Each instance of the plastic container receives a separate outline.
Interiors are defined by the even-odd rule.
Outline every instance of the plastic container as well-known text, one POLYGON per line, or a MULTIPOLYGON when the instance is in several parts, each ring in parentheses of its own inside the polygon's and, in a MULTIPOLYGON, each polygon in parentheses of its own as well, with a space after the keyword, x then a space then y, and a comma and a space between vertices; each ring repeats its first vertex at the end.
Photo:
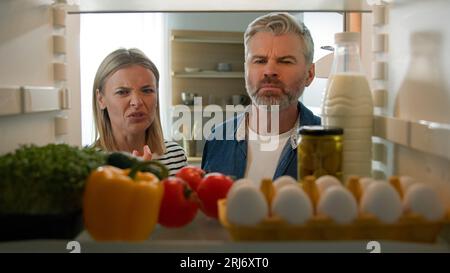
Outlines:
POLYGON ((343 154, 342 163, 343 181, 346 181, 350 175, 367 176, 371 176, 371 155, 373 119, 373 105, 371 91, 367 80, 362 68, 359 53, 359 46, 360 34, 355 32, 344 32, 335 34, 336 48, 332 68, 328 82, 326 92, 322 106, 322 124, 326 126, 336 126, 344 129, 343 142, 343 154))
POLYGON ((259 224, 252 226, 240 226, 229 223, 226 217, 226 199, 222 199, 218 201, 219 219, 221 224, 228 232, 233 240, 238 241, 291 241, 314 240, 387 240, 411 242, 435 243, 444 226, 450 225, 450 212, 447 212, 447 216, 443 219, 438 221, 428 221, 418 215, 412 214, 404 214, 396 223, 390 224, 382 223, 373 216, 366 214, 361 214, 352 223, 346 224, 338 224, 331 219, 322 215, 315 215, 303 225, 293 225, 289 224, 278 217, 268 216, 259 224))

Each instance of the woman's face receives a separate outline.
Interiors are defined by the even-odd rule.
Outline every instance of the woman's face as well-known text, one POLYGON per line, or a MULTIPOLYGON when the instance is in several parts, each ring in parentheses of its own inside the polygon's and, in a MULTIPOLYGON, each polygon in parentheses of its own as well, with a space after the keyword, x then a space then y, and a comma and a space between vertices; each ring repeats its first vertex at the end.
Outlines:
POLYGON ((97 97, 98 103, 101 109, 106 109, 109 115, 114 135, 132 135, 143 134, 150 126, 153 122, 155 118, 157 103, 157 83, 154 74, 148 69, 139 65, 133 65, 118 70, 105 80, 103 92, 97 92, 97 97))

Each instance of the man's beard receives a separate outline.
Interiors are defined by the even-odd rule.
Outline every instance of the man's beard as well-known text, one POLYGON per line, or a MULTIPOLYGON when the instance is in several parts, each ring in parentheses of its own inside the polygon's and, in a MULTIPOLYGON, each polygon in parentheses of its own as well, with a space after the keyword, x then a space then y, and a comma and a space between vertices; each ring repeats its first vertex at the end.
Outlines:
POLYGON ((266 77, 257 84, 256 88, 252 88, 246 80, 246 89, 254 104, 261 106, 268 106, 268 110, 283 110, 287 108, 291 105, 297 102, 304 88, 299 88, 294 92, 287 90, 285 84, 281 81, 275 78, 271 77, 266 77), (278 88, 282 91, 281 94, 278 92, 271 96, 270 91, 266 91, 264 95, 260 95, 259 92, 263 84, 269 84, 274 85, 274 87, 278 88), (277 107, 272 107, 273 106, 279 106, 277 107))

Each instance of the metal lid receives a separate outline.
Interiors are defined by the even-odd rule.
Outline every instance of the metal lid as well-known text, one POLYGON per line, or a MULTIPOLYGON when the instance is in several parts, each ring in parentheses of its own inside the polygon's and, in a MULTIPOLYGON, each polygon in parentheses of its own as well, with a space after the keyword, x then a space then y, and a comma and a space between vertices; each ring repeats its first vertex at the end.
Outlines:
POLYGON ((338 135, 342 135, 343 133, 343 128, 337 127, 315 125, 317 126, 303 126, 299 128, 299 132, 301 135, 320 136, 338 135))

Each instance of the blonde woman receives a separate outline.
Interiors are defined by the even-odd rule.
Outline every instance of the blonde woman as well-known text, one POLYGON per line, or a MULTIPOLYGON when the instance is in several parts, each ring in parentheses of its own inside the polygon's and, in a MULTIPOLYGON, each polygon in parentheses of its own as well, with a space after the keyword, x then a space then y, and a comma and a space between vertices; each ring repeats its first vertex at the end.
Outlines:
POLYGON ((159 72, 153 62, 141 51, 137 49, 124 49, 120 48, 111 53, 103 60, 98 69, 94 80, 93 93, 93 108, 96 132, 96 139, 95 146, 107 151, 125 151, 141 157, 146 160, 156 159, 167 166, 171 175, 175 174, 179 169, 186 165, 186 156, 184 150, 176 142, 164 141, 160 120, 158 96, 159 90, 159 72))

